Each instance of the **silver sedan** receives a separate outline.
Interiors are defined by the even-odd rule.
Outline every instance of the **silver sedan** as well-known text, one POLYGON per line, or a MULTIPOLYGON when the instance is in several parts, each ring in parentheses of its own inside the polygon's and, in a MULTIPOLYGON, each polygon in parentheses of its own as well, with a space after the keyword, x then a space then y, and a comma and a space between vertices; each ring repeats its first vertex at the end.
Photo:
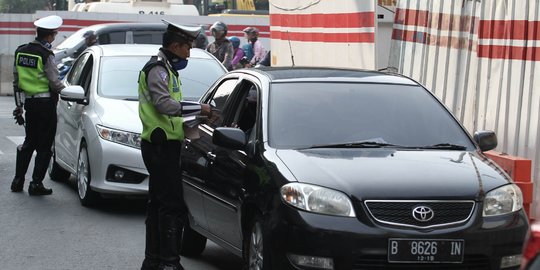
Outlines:
MULTIPOLYGON (((155 45, 111 45, 93 46, 86 50, 76 61, 64 80, 68 86, 64 91, 58 104, 58 125, 53 147, 54 153, 49 172, 51 179, 58 181, 65 181, 75 174, 81 204, 87 206, 96 203, 102 195, 131 195, 146 194, 148 189, 148 175, 140 153, 140 135, 142 128, 138 114, 138 80, 139 72, 148 60, 158 52, 159 46, 155 45)), ((183 98, 187 100, 197 100, 226 70, 218 60, 204 50, 192 49, 187 68, 180 72, 183 98)))

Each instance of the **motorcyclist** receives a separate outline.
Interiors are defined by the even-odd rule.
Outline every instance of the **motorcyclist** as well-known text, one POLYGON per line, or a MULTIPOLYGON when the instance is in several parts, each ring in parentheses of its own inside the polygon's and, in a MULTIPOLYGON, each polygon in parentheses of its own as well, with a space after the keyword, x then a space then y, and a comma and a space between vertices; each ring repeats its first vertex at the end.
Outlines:
POLYGON ((251 58, 250 62, 250 66, 254 66, 260 61, 263 59, 266 53, 266 48, 265 50, 264 46, 260 40, 258 40, 259 35, 259 31, 258 28, 254 27, 246 27, 243 31, 245 34, 246 39, 248 40, 248 44, 250 44, 253 50, 253 58, 251 58))
POLYGON ((210 30, 215 39, 215 41, 209 44, 206 50, 215 56, 226 68, 231 69, 231 62, 233 58, 234 54, 233 45, 226 37, 228 29, 227 25, 220 21, 216 21, 210 28, 210 30))

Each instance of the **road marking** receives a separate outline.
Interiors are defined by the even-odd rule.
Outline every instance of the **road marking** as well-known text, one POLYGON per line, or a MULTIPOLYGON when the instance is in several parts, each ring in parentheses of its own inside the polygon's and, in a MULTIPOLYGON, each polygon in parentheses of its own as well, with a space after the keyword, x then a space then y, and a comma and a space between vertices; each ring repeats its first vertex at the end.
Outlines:
POLYGON ((0 149, 0 155, 3 155, 4 154, 0 149))
POLYGON ((4 119, 13 118, 12 111, 13 110, 0 109, 0 118, 4 119))
POLYGON ((15 145, 19 145, 23 143, 24 142, 24 138, 26 137, 23 136, 7 136, 7 140, 8 139, 14 143, 15 145))

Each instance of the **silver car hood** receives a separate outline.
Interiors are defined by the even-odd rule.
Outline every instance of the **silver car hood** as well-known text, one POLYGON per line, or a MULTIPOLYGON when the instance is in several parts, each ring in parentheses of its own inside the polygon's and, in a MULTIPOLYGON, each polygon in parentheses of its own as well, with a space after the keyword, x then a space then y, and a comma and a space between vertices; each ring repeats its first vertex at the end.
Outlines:
POLYGON ((139 117, 138 110, 139 101, 123 100, 100 97, 95 100, 95 111, 101 121, 102 125, 107 127, 131 132, 140 133, 142 132, 142 124, 139 117))

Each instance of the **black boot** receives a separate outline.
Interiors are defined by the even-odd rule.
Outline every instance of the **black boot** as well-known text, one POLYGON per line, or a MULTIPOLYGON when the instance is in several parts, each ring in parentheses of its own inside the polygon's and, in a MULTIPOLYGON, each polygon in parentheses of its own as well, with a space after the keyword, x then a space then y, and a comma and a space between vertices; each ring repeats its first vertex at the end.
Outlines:
POLYGON ((50 163, 50 160, 52 156, 52 152, 50 150, 46 151, 42 151, 38 149, 36 155, 34 168, 32 176, 32 180, 36 182, 42 182, 45 177, 48 167, 50 163))
POLYGON ((25 175, 27 171, 30 161, 32 157, 32 152, 28 151, 23 151, 22 149, 22 145, 18 145, 20 146, 17 146, 16 163, 16 172, 11 186, 11 190, 14 192, 21 192, 23 189, 24 184, 25 180, 25 175))
POLYGON ((25 180, 24 178, 18 177, 16 176, 13 180, 11 186, 11 191, 14 192, 21 192, 23 189, 24 184, 25 180))
POLYGON ((147 216, 145 221, 146 227, 146 235, 145 254, 145 258, 142 264, 141 270, 158 270, 160 262, 159 249, 159 225, 157 211, 152 211, 151 207, 152 202, 148 202, 147 216))
POLYGON ((41 182, 31 181, 28 190, 29 195, 48 195, 52 194, 52 189, 46 188, 45 188, 41 182))
POLYGON ((180 265, 180 259, 178 246, 178 242, 181 236, 180 233, 181 220, 179 217, 170 215, 160 216, 159 222, 160 232, 160 247, 161 263, 158 269, 161 270, 181 270, 185 269, 180 265))

